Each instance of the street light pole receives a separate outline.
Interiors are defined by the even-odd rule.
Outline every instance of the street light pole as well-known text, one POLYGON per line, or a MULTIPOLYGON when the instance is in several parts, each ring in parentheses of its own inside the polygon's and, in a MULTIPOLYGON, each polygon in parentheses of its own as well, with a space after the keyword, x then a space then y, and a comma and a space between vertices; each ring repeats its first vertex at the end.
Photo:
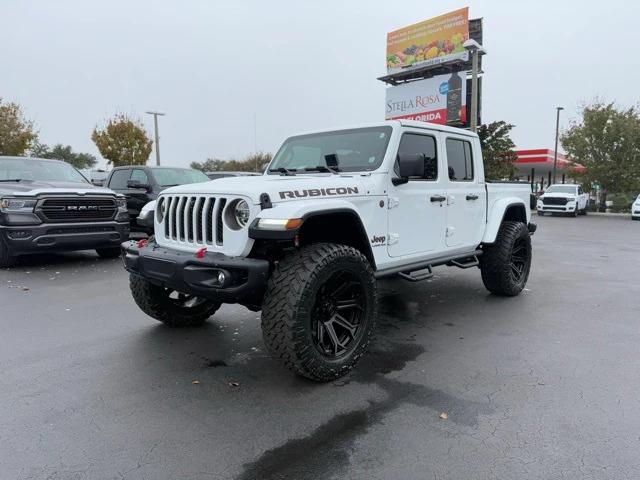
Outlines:
POLYGON ((478 105, 478 70, 479 64, 478 60, 480 55, 487 53, 485 49, 475 40, 470 39, 464 42, 463 46, 472 56, 472 81, 471 104, 471 118, 469 123, 471 132, 477 132, 478 105))
POLYGON ((553 184, 557 183, 556 182, 557 163, 559 134, 559 123, 560 111, 564 109, 563 107, 556 107, 557 112, 556 125, 555 145, 554 152, 553 175, 553 184))
POLYGON ((160 151, 159 143, 158 120, 158 116, 164 116, 165 114, 161 112, 155 111, 146 111, 147 114, 153 115, 154 119, 155 144, 156 160, 156 165, 160 167, 160 151))

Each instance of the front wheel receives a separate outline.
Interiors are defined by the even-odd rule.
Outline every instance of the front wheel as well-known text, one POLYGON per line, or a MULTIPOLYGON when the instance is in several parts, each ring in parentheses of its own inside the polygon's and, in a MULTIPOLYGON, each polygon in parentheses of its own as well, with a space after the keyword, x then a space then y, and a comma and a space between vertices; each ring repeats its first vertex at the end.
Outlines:
POLYGON ((265 344, 272 355, 280 359, 286 367, 300 375, 316 381, 328 381, 341 377, 350 371, 365 352, 374 330, 377 310, 377 287, 373 271, 367 259, 357 250, 351 247, 337 244, 318 243, 306 246, 289 255, 279 262, 269 280, 262 310, 262 327, 265 344))
POLYGON ((509 296, 516 296, 523 290, 529 276, 532 254, 531 241, 527 225, 521 222, 505 221, 500 228, 495 243, 483 246, 483 253, 480 258, 480 265, 483 283, 488 290, 495 294, 509 296))
POLYGON ((151 317, 171 327, 183 327, 201 325, 219 309, 221 304, 204 298, 181 293, 174 290, 152 284, 143 278, 136 275, 130 274, 130 289, 135 302, 142 311, 151 317))
POLYGON ((8 267, 13 266, 16 262, 16 256, 11 255, 8 247, 1 238, 0 241, 0 267, 5 268, 3 267, 8 267))

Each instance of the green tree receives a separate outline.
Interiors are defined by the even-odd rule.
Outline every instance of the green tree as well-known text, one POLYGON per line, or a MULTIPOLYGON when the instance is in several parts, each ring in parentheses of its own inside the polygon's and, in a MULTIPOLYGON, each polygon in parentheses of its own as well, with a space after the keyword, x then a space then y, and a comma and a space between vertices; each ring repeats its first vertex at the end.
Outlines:
POLYGON ((45 145, 37 143, 35 147, 31 149, 31 155, 40 158, 63 160, 78 169, 90 168, 96 165, 97 161, 94 155, 86 153, 73 152, 71 146, 67 145, 57 144, 51 149, 45 145))
POLYGON ((510 132, 514 126, 503 121, 496 121, 491 123, 480 125, 477 132, 481 143, 486 180, 504 180, 513 178, 515 171, 515 163, 517 159, 517 155, 515 151, 515 145, 509 136, 510 132))
POLYGON ((142 165, 146 164, 152 149, 152 142, 142 124, 139 120, 134 120, 123 114, 119 114, 107 121, 106 125, 102 128, 96 127, 93 131, 91 138, 96 145, 100 153, 108 162, 114 166, 133 165, 142 165))
POLYGON ((227 162, 225 160, 209 158, 203 162, 192 162, 190 165, 191 168, 205 172, 217 171, 221 171, 225 170, 225 166, 227 162))
POLYGON ((223 160, 210 158, 203 162, 192 162, 190 166, 194 169, 200 170, 205 172, 214 171, 232 171, 255 172, 262 173, 272 159, 272 155, 269 153, 258 152, 249 155, 241 160, 232 159, 230 160, 223 160))
POLYGON ((24 155, 31 147, 37 139, 37 134, 31 121, 24 119, 21 107, 16 103, 3 103, 1 96, 0 99, 0 155, 15 156, 24 155))
POLYGON ((581 119, 571 123, 570 127, 561 135, 561 143, 571 160, 586 167, 586 172, 576 175, 588 189, 594 183, 600 187, 600 210, 604 211, 608 194, 640 190, 640 116, 637 108, 620 109, 613 104, 597 101, 592 104, 583 106, 580 115, 581 119))

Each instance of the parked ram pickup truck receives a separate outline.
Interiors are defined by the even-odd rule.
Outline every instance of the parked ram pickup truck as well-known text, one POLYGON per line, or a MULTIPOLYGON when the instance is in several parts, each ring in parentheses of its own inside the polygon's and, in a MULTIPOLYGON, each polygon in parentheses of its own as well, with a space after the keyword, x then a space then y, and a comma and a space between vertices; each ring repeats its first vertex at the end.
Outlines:
POLYGON ((10 157, 0 156, 0 267, 11 266, 19 255, 75 250, 95 249, 101 257, 119 257, 121 243, 129 237, 129 220, 125 198, 105 188, 94 186, 72 166, 62 161, 20 157, 10 157))
POLYGON ((294 372, 317 381, 328 381, 347 373, 364 353, 376 323, 377 280, 395 275, 414 282, 430 278, 433 266, 479 267, 485 287, 495 294, 513 296, 523 291, 531 265, 531 236, 536 226, 530 222, 530 186, 525 183, 486 183, 478 135, 465 130, 413 121, 390 121, 366 126, 296 135, 284 142, 264 175, 257 177, 226 178, 206 183, 169 188, 159 195, 155 210, 155 239, 123 243, 123 262, 130 275, 131 292, 138 306, 148 315, 171 326, 198 325, 216 312, 222 303, 238 303, 262 313, 263 337, 268 350, 294 372))
POLYGON ((539 197, 537 203, 537 211, 539 216, 543 216, 546 213, 561 213, 570 215, 575 217, 579 215, 586 215, 589 196, 585 193, 580 185, 572 184, 553 184, 548 187, 544 194, 539 197))

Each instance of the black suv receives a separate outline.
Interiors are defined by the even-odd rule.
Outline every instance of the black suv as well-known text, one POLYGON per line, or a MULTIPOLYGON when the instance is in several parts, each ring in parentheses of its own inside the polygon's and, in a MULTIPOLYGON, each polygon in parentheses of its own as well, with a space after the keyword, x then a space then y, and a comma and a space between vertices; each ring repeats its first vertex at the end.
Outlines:
POLYGON ((128 239, 130 230, 125 198, 117 195, 113 191, 93 185, 72 166, 62 161, 20 157, 0 157, 0 267, 11 266, 18 255, 58 251, 93 249, 102 257, 118 257, 120 243, 128 239))
POLYGON ((148 217, 140 217, 140 213, 145 204, 156 199, 161 191, 169 187, 185 184, 206 182, 210 179, 201 171, 185 168, 138 166, 125 166, 113 168, 104 185, 117 193, 124 195, 127 200, 127 206, 131 223, 131 230, 150 234, 153 230, 153 210, 148 211, 148 217))

